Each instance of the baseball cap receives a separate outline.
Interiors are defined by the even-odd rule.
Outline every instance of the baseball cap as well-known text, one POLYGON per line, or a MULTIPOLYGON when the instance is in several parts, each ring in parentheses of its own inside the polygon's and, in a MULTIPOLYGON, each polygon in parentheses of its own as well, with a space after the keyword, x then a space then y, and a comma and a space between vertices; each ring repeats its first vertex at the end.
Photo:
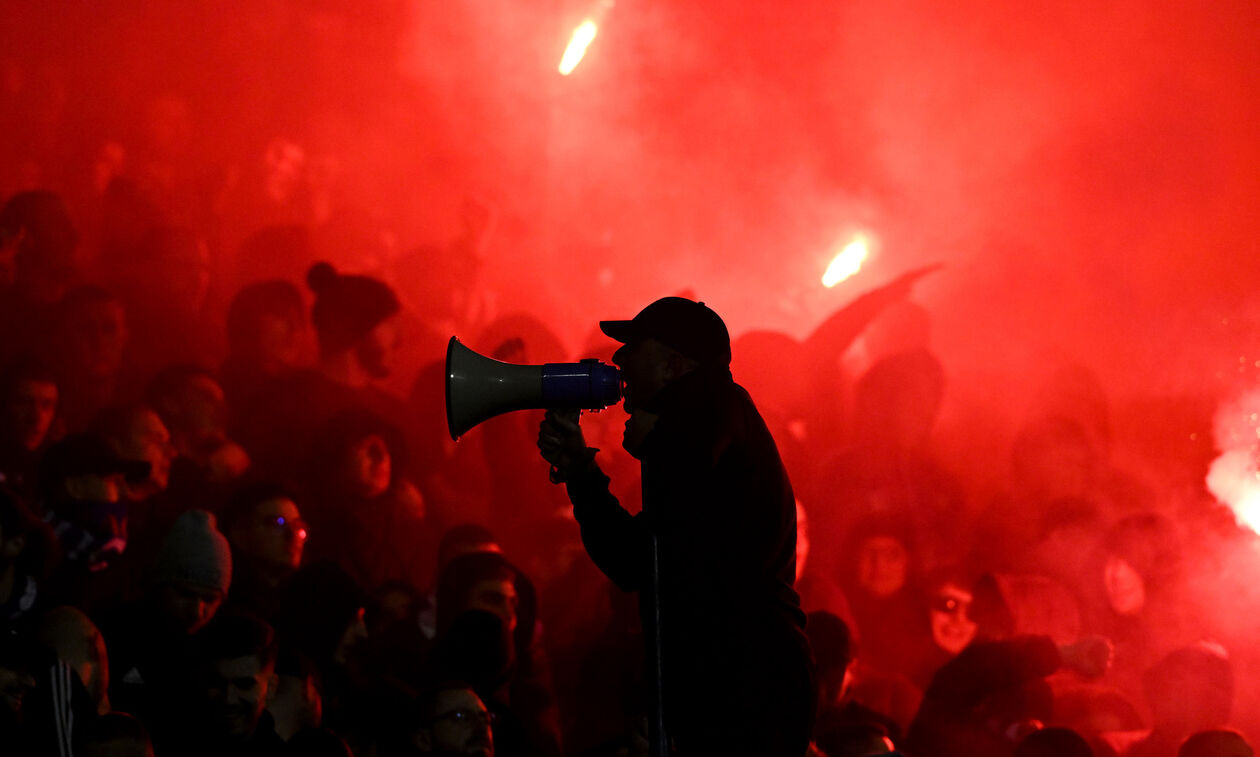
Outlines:
POLYGON ((721 317, 703 303, 680 297, 664 297, 648 305, 631 320, 609 320, 600 322, 600 327, 604 334, 622 343, 629 343, 638 339, 653 338, 686 356, 707 365, 730 366, 731 350, 729 333, 721 317))

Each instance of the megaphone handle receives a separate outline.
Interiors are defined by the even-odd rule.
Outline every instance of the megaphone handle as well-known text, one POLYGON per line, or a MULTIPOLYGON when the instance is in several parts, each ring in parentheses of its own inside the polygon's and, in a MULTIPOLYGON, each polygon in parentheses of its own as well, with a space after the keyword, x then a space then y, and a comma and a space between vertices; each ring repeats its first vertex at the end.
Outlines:
MULTIPOLYGON (((549 479, 551 483, 556 484, 566 483, 567 479, 559 467, 555 465, 551 465, 549 471, 549 479)), ((574 466, 581 465, 583 466, 591 464, 599 450, 599 448, 587 447, 584 459, 575 462, 574 466)))

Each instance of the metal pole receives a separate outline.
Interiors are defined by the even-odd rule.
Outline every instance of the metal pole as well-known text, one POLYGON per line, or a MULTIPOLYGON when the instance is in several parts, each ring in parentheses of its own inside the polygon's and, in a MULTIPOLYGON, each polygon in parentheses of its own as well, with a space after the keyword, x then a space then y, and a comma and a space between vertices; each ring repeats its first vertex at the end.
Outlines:
POLYGON ((651 553, 651 578, 650 587, 652 599, 651 623, 653 627, 648 629, 648 668, 651 679, 652 709, 649 720, 649 743, 651 757, 668 757, 669 753, 668 738, 665 727, 663 691, 663 664, 662 660, 659 543, 654 524, 649 520, 651 527, 650 549, 651 553))

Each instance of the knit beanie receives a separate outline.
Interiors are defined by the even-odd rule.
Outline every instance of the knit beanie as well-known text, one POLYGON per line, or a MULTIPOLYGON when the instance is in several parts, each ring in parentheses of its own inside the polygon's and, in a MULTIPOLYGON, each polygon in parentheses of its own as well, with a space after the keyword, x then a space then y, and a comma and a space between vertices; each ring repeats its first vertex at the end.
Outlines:
POLYGON ((154 584, 182 582, 219 590, 226 594, 231 582, 232 563, 229 545, 224 535, 217 530, 215 518, 211 513, 201 510, 189 510, 179 516, 164 540, 153 569, 152 580, 154 584))
POLYGON ((400 302, 391 287, 382 281, 368 276, 339 274, 330 263, 322 261, 315 264, 307 271, 307 284, 315 295, 312 318, 322 353, 333 353, 348 349, 377 325, 400 310, 400 302))

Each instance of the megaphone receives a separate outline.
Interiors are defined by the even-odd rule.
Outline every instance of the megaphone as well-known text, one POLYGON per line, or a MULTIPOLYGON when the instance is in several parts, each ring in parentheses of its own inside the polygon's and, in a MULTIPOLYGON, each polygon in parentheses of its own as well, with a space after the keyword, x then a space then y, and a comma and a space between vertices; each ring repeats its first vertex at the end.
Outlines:
POLYGON ((445 381, 448 430, 454 440, 483 421, 506 412, 523 409, 600 410, 621 400, 621 383, 618 369, 593 358, 574 363, 550 363, 539 365, 509 364, 484 356, 465 346, 453 335, 448 344, 445 381))

